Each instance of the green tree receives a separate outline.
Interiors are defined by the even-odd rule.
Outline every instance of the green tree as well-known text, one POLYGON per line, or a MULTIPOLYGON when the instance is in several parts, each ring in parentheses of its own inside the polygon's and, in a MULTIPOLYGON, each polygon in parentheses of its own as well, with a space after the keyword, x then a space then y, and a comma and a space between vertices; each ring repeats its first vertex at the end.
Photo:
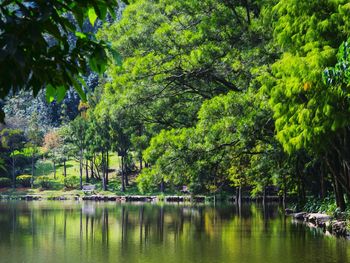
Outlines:
POLYGON ((166 129, 195 126, 197 114, 203 101, 227 92, 247 89, 255 73, 251 70, 270 58, 268 51, 261 48, 267 41, 269 35, 262 28, 258 22, 260 13, 266 8, 256 2, 235 1, 232 5, 226 1, 214 1, 210 0, 200 1, 175 1, 165 0, 163 1, 136 1, 128 6, 124 11, 122 20, 101 31, 100 36, 110 42, 114 48, 120 52, 123 58, 123 66, 112 64, 109 72, 112 82, 105 84, 105 96, 122 98, 122 104, 128 108, 135 108, 135 118, 144 122, 145 134, 158 134, 162 129, 166 129))
MULTIPOLYGON (((88 126, 86 134, 86 144, 87 148, 86 155, 86 159, 96 156, 96 154, 100 154, 101 156, 102 186, 103 190, 107 190, 109 170, 109 155, 111 148, 111 144, 112 144, 111 140, 110 131, 109 124, 110 126, 110 120, 108 115, 99 116, 95 115, 93 111, 88 111, 88 126)), ((88 181, 88 174, 87 179, 88 181)))
POLYGON ((43 146, 49 157, 52 161, 53 163, 54 179, 56 179, 56 163, 57 165, 60 161, 59 155, 58 154, 58 150, 61 144, 62 144, 62 140, 57 130, 55 130, 48 132, 44 137, 44 144, 43 146))
POLYGON ((66 177, 67 175, 67 162, 74 152, 74 148, 72 144, 70 142, 71 138, 71 133, 68 124, 64 124, 66 125, 61 126, 58 131, 58 134, 60 138, 60 145, 58 146, 57 153, 59 161, 63 163, 63 176, 66 177))
POLYGON ((9 155, 8 157, 11 164, 12 174, 12 178, 13 188, 17 187, 16 186, 16 160, 24 146, 25 145, 26 139, 23 131, 14 129, 4 128, 0 133, 0 137, 2 146, 8 151, 9 155))
POLYGON ((35 112, 31 117, 29 126, 27 134, 28 140, 26 147, 30 150, 31 160, 31 188, 33 188, 34 180, 35 167, 35 163, 37 156, 39 152, 39 148, 42 144, 43 138, 43 134, 39 126, 39 123, 38 116, 35 112))
POLYGON ((71 138, 70 141, 75 147, 76 149, 76 153, 78 153, 79 163, 79 170, 80 178, 79 182, 80 188, 81 190, 83 186, 83 164, 84 150, 85 152, 87 146, 86 143, 86 133, 88 128, 88 124, 86 119, 82 116, 78 116, 76 119, 71 122, 70 123, 71 138))
POLYGON ((326 163, 327 171, 333 175, 336 192, 337 202, 341 209, 345 209, 343 194, 343 189, 350 195, 350 186, 344 180, 348 173, 348 169, 341 169, 348 163, 347 144, 348 123, 347 121, 348 109, 346 96, 340 88, 332 88, 326 85, 323 80, 323 71, 327 67, 335 64, 336 50, 348 34, 350 9, 347 1, 285 1, 281 0, 274 8, 279 20, 275 23, 275 40, 284 52, 282 57, 273 64, 272 69, 273 78, 265 77, 266 85, 269 89, 270 97, 270 104, 273 110, 277 133, 276 137, 282 144, 285 150, 291 154, 303 150, 321 159, 326 163))

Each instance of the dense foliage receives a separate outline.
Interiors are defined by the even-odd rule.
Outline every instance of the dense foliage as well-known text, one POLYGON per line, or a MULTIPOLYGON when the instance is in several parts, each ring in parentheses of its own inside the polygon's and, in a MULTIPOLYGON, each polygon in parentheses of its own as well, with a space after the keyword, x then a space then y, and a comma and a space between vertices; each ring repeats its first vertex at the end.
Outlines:
MULTIPOLYGON (((257 196, 278 195, 282 198, 293 196, 303 203, 308 196, 323 197, 334 194, 337 206, 344 210, 346 205, 346 196, 350 198, 349 107, 349 57, 350 5, 344 0, 325 1, 275 0, 252 1, 200 0, 136 0, 126 6, 121 19, 102 25, 96 36, 85 39, 102 43, 109 43, 110 57, 118 53, 123 59, 111 60, 106 68, 103 61, 90 61, 90 68, 105 74, 89 93, 87 102, 80 102, 74 114, 68 114, 71 108, 67 100, 60 103, 60 119, 51 131, 46 130, 41 142, 32 138, 32 147, 43 145, 42 153, 54 163, 64 165, 64 185, 69 188, 83 187, 84 182, 101 182, 102 190, 115 189, 111 176, 118 179, 120 191, 127 191, 136 183, 141 193, 152 193, 160 191, 213 194, 224 193, 235 194, 238 201, 245 194, 257 196), (66 177, 66 162, 74 158, 79 164, 76 177, 66 177), (118 168, 111 175, 110 168, 111 155, 117 155, 120 161, 118 168)), ((17 148, 10 148, 6 143, 11 133, 1 132, 3 157, 16 161, 17 148)), ((5 131, 22 129, 26 138, 30 138, 27 128, 18 126, 14 117, 5 131)), ((95 17, 88 13, 89 18, 104 17, 105 11, 94 7, 95 17)), ((35 118, 21 117, 28 123, 36 123, 40 115, 35 118)), ((49 188, 46 178, 40 178, 40 186, 49 188)), ((5 109, 10 113, 14 106, 7 102, 5 109)), ((20 98, 15 95, 6 100, 15 102, 20 98)), ((32 152, 31 160, 38 158, 38 151, 32 152)), ((4 167, 10 172, 10 162, 6 161, 4 167)), ((79 32, 77 40, 86 38, 79 32)), ((78 64, 83 71, 87 64, 78 64)), ((88 53, 96 50, 87 47, 88 53)), ((8 79, 12 86, 17 83, 8 79)))
MULTIPOLYGON (((107 43, 98 40, 88 31, 84 30, 83 23, 88 18, 93 27, 98 17, 105 20, 108 9, 113 16, 117 4, 117 0, 103 0, 73 1, 69 0, 51 1, 1 1, 0 6, 0 72, 1 76, 0 85, 0 99, 11 93, 15 93, 19 90, 26 89, 32 90, 35 97, 42 88, 46 87, 47 99, 51 102, 55 99, 61 101, 69 87, 74 87, 81 97, 85 100, 85 94, 81 86, 85 84, 82 76, 91 69, 99 73, 103 73, 107 62, 107 57, 106 53, 107 43), (73 39, 74 45, 69 44, 73 39)), ((0 111, 0 120, 3 121, 3 111, 0 111)))

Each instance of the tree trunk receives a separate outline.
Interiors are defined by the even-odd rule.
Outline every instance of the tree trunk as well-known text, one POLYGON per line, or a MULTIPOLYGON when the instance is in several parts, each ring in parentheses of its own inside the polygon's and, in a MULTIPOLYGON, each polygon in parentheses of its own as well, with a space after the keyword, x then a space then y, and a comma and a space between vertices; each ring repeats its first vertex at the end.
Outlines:
POLYGON ((124 158, 122 155, 121 160, 121 185, 122 183, 121 187, 121 191, 124 192, 125 192, 125 187, 124 172, 124 158))
POLYGON ((13 188, 16 188, 16 183, 15 168, 15 160, 14 153, 12 153, 12 176, 13 184, 13 188))
POLYGON ((65 159, 63 163, 64 169, 64 177, 68 176, 67 175, 67 169, 66 165, 66 161, 65 159))
POLYGON ((266 203, 267 189, 266 185, 265 187, 264 185, 263 194, 263 202, 264 206, 266 203))
POLYGON ((124 174, 125 186, 129 186, 128 174, 127 169, 127 164, 124 156, 124 169, 125 173, 124 174))
POLYGON ((106 171, 105 156, 104 152, 102 152, 102 186, 104 191, 106 191, 106 171))
POLYGON ((89 181, 89 171, 88 167, 89 169, 88 164, 88 160, 86 160, 85 170, 86 174, 86 183, 90 182, 89 181))
POLYGON ((129 186, 128 173, 126 172, 126 168, 125 170, 125 176, 124 177, 125 181, 125 185, 128 186, 129 186))
POLYGON ((55 161, 53 161, 53 165, 54 175, 54 179, 56 179, 56 165, 55 161))
POLYGON ((80 150, 80 156, 79 160, 80 159, 79 161, 80 165, 79 170, 80 168, 80 181, 79 179, 80 184, 80 188, 82 191, 83 185, 82 179, 83 173, 83 165, 82 161, 83 163, 82 157, 83 153, 81 148, 80 150))
POLYGON ((32 153, 32 167, 31 171, 32 169, 31 178, 31 188, 35 187, 34 186, 34 174, 35 170, 34 159, 34 153, 32 153))
POLYGON ((236 187, 235 190, 235 202, 237 206, 239 199, 239 187, 236 187))
POLYGON ((164 179, 162 178, 160 186, 160 190, 163 194, 165 190, 165 186, 164 179))
POLYGON ((302 173, 300 172, 299 165, 299 161, 300 157, 298 156, 296 163, 296 171, 298 183, 298 202, 300 203, 304 203, 306 198, 305 193, 304 183, 304 179, 302 173))
POLYGON ((143 161, 142 154, 140 154, 139 163, 139 170, 141 171, 143 168, 143 161))
POLYGON ((106 156, 106 180, 105 178, 106 187, 106 189, 108 184, 109 178, 109 152, 107 149, 106 156))
POLYGON ((94 165, 93 158, 90 163, 90 172, 91 178, 94 178, 94 165))
POLYGON ((322 200, 325 196, 325 189, 324 174, 324 170, 321 166, 321 171, 320 186, 320 197, 322 200))
POLYGON ((340 209, 341 211, 345 211, 346 207, 345 201, 344 198, 344 193, 342 187, 337 181, 335 178, 335 186, 336 194, 337 198, 336 198, 338 201, 337 205, 340 209))
POLYGON ((238 203, 239 206, 241 206, 242 202, 242 187, 240 182, 239 188, 238 203))

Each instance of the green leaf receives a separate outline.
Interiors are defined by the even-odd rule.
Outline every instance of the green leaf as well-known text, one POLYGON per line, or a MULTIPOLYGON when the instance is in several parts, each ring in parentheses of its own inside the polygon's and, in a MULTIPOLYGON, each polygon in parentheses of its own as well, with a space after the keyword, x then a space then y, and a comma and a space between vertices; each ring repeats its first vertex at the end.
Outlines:
POLYGON ((96 72, 98 71, 97 62, 95 57, 90 57, 89 60, 89 65, 92 70, 96 72))
POLYGON ((86 34, 85 34, 81 32, 76 31, 75 33, 75 37, 76 36, 81 39, 86 39, 87 38, 86 34))
POLYGON ((107 11, 107 6, 104 4, 98 4, 98 8, 101 15, 100 19, 101 18, 102 19, 106 17, 107 11))
POLYGON ((57 88, 56 93, 56 98, 58 103, 60 103, 64 98, 66 94, 66 88, 63 86, 61 86, 57 88))
POLYGON ((116 65, 121 66, 122 66, 122 58, 119 52, 118 52, 113 49, 109 49, 110 52, 116 65))
POLYGON ((53 86, 49 84, 49 85, 46 86, 46 99, 48 103, 52 103, 54 101, 55 97, 56 90, 53 86))
POLYGON ((89 7, 88 12, 88 17, 90 22, 93 27, 97 18, 97 16, 94 8, 93 7, 89 7))
POLYGON ((89 59, 89 64, 92 70, 100 74, 102 74, 105 72, 107 65, 107 57, 106 53, 105 48, 97 46, 90 58, 89 59))
POLYGON ((83 87, 86 86, 87 86, 85 81, 81 76, 77 76, 77 78, 83 87))
POLYGON ((86 95, 81 86, 73 77, 72 79, 73 85, 75 90, 76 90, 80 97, 85 103, 86 100, 86 95))

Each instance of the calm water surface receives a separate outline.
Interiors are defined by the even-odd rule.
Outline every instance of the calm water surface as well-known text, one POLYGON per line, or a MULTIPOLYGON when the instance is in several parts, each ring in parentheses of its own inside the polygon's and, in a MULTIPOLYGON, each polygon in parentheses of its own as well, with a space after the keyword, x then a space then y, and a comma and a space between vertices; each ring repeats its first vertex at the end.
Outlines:
POLYGON ((325 236, 318 231, 292 222, 289 218, 285 218, 277 206, 244 206, 240 209, 234 206, 196 206, 174 205, 131 204, 75 202, 0 202, 0 262, 23 262, 48 263, 53 262, 134 263, 198 263, 255 263, 260 262, 275 263, 280 262, 311 263, 336 262, 343 263, 350 262, 350 241, 325 236))

